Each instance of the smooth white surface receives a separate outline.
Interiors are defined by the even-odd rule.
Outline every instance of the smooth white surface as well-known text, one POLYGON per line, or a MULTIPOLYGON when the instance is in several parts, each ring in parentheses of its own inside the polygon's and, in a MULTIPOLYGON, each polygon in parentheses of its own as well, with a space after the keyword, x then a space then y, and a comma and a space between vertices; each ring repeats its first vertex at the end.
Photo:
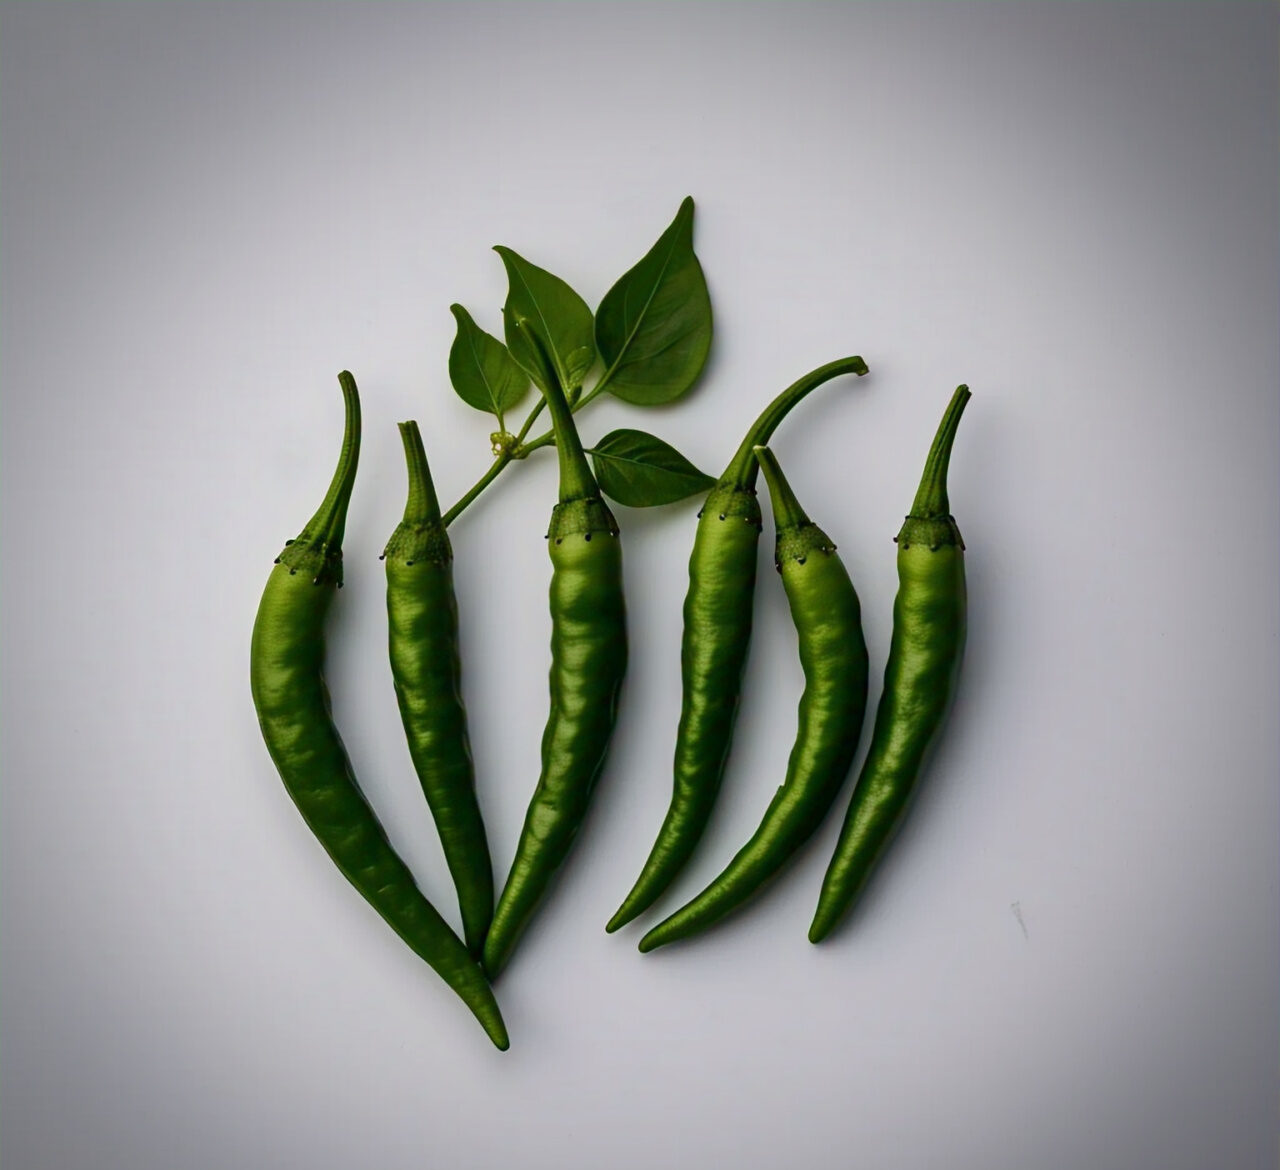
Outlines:
MULTIPOLYGON (((223 1170, 227 1167, 803 1167, 1244 1170, 1274 1165, 1277 1124, 1277 235, 1275 7, 1268 5, 8 5, 2 12, 3 264, 3 1159, 6 1170, 223 1170), (610 767, 571 862, 499 986, 514 1047, 498 1055, 456 1001, 344 884, 302 827, 261 746, 246 683, 248 632, 271 559, 324 493, 340 435, 339 368, 356 373, 367 431, 346 543, 348 578, 329 627, 334 707, 359 775, 427 891, 456 923, 446 871, 404 748, 386 662, 380 549, 404 502, 396 419, 419 418, 442 496, 453 500, 486 466, 488 422, 452 396, 445 373, 455 299, 494 331, 505 282, 491 244, 505 243, 568 279, 592 305, 659 234, 686 193, 698 200, 696 240, 716 308, 715 352, 703 385, 678 407, 646 413, 609 400, 580 418, 588 440, 618 425, 651 429, 715 472, 760 406, 805 369, 851 351, 865 355, 873 376, 817 392, 773 444, 803 501, 839 543, 862 596, 876 693, 888 641, 896 532, 943 404, 961 379, 975 391, 953 458, 952 502, 967 541, 972 628, 957 709, 912 818, 855 919, 822 949, 804 938, 846 797, 800 861, 751 909, 698 943, 640 958, 636 931, 602 932, 645 857, 666 805, 678 696, 680 613, 695 504, 643 513, 622 509, 633 657, 610 767)), ((540 457, 504 478, 454 529, 472 735, 496 865, 505 872, 535 777, 547 662, 545 520, 554 495, 554 461, 540 457)), ((786 763, 801 675, 766 535, 744 705, 726 788, 704 844, 664 907, 697 892, 752 831, 786 763)))

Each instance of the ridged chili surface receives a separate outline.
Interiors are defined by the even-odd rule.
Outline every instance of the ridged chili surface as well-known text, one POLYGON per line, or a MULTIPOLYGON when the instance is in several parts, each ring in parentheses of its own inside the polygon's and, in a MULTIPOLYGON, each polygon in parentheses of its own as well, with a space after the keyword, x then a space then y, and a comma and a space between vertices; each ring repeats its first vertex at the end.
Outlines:
POLYGON ((505 967, 520 937, 563 864, 578 833, 604 765, 617 714, 618 699, 627 664, 627 641, 620 538, 616 521, 604 501, 584 455, 563 391, 552 374, 544 390, 555 430, 560 464, 560 501, 553 510, 547 538, 552 568, 549 602, 552 623, 549 713, 542 740, 541 770, 507 878, 495 910, 484 951, 484 968, 493 978, 505 967))
POLYGON ((437 972, 464 1001, 500 1049, 509 1045, 499 1008, 478 964, 417 886, 410 871, 396 853, 361 790, 332 717, 330 698, 324 678, 324 620, 342 576, 341 547, 360 446, 360 410, 355 380, 345 372, 340 378, 346 405, 346 426, 339 464, 323 504, 296 540, 289 542, 268 579, 253 628, 250 661, 251 688, 264 740, 287 790, 308 826, 345 877, 409 946, 437 972))
POLYGON ((637 880, 606 928, 614 932, 653 905, 689 860, 703 834, 720 789, 730 749, 752 628, 758 542, 762 521, 756 490, 758 467, 753 448, 766 442, 789 412, 814 389, 839 375, 867 373, 863 358, 855 356, 831 362, 803 376, 774 399, 756 419, 724 473, 708 495, 699 519, 690 561, 681 650, 682 704, 674 754, 672 799, 657 838, 637 880))
POLYGON ((914 504, 897 538, 899 586, 895 601, 893 634, 870 747, 851 800, 833 856, 825 876, 809 937, 815 943, 827 937, 856 901, 900 826, 953 699, 965 641, 967 607, 963 541, 950 509, 947 487, 949 461, 959 421, 971 394, 963 384, 955 392, 934 439, 914 504))
POLYGON ((724 869, 701 893, 647 933, 638 948, 645 952, 704 931, 750 899, 779 872, 821 824, 851 766, 861 731, 867 695, 868 661, 857 594, 831 539, 804 512, 772 455, 765 447, 756 450, 769 487, 776 528, 775 565, 782 579, 794 625, 805 683, 797 711, 797 731, 784 778, 755 833, 724 869))
POLYGON ((457 892, 467 946, 474 957, 480 959, 494 904, 494 883, 488 843, 477 796, 466 712, 462 699, 457 606, 453 578, 451 545, 443 523, 419 429, 413 421, 400 424, 409 482, 405 514, 385 549, 390 662, 396 696, 413 764, 437 828, 445 858, 457 892))

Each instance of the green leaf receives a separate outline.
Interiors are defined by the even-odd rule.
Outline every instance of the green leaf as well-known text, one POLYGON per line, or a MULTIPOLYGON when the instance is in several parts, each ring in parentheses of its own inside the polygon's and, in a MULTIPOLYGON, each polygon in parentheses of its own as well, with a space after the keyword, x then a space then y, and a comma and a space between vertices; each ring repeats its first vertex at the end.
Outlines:
POLYGON ((520 327, 535 332, 551 360, 555 374, 568 398, 573 401, 596 357, 592 314, 584 300, 558 277, 526 261, 508 248, 495 247, 502 259, 509 279, 509 292, 503 309, 506 344, 513 358, 545 391, 547 373, 535 348, 520 327))
POLYGON ((621 399, 641 406, 670 402, 682 396, 695 384, 706 362, 712 337, 712 312, 704 275, 692 247, 693 199, 686 196, 675 218, 650 251, 611 288, 600 304, 596 319, 595 341, 605 364, 609 390, 621 399))
POLYGON ((619 429, 608 434, 589 450, 598 483, 603 492, 618 503, 632 507, 646 507, 668 504, 711 488, 717 481, 699 470, 669 444, 646 432, 630 429, 619 429))
POLYGON ((511 356, 506 347, 496 338, 479 328, 463 305, 455 304, 450 307, 457 322, 457 332, 449 354, 449 375, 455 391, 463 401, 475 408, 496 415, 500 424, 506 411, 519 404, 530 387, 529 377, 511 356))

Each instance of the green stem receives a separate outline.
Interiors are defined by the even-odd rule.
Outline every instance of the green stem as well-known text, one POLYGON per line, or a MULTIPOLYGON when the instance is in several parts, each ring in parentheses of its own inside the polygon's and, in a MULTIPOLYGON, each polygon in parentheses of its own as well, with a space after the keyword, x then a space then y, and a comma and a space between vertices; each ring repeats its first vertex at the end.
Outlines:
POLYGON ((947 483, 949 461, 959 422, 971 394, 967 385, 961 384, 955 391, 941 422, 930 450, 922 477, 910 514, 918 518, 945 517, 950 513, 947 483))
POLYGON ((776 428, 791 410, 797 404, 814 389, 833 378, 845 374, 865 375, 869 370, 860 356, 852 356, 828 363, 806 374, 777 396, 763 411, 747 433, 720 481, 742 491, 748 491, 754 487, 759 469, 755 454, 755 448, 766 444, 776 428))
POLYGON ((345 403, 345 421, 343 442, 337 466, 324 500, 303 531, 309 542, 320 547, 340 547, 344 536, 348 507, 357 469, 361 432, 361 414, 357 387, 353 376, 347 371, 342 371, 338 376, 345 403))
POLYGON ((408 492, 403 520, 407 524, 420 525, 438 523, 441 517, 438 499, 431 476, 425 451, 417 422, 411 420, 398 424, 404 449, 408 479, 408 492))
POLYGON ((524 440, 536 419, 546 404, 544 399, 540 396, 527 417, 516 437, 515 449, 521 450, 524 440))
MULTIPOLYGON (((554 443, 556 438, 554 429, 550 429, 534 439, 526 443, 522 441, 528 427, 526 426, 519 437, 519 457, 522 458, 531 452, 554 443)), ((604 388, 612 372, 612 368, 602 378, 600 382, 576 402, 569 405, 571 412, 576 414, 580 409, 599 395, 604 388)))
POLYGON ((535 439, 521 445, 519 449, 521 459, 534 451, 553 444, 555 440, 555 433, 553 427, 535 439))
MULTIPOLYGON (((539 397, 516 436, 513 452, 505 452, 497 458, 484 475, 443 515, 446 528, 489 486, 513 459, 523 459, 533 451, 551 445, 555 442, 555 429, 551 428, 526 444, 525 439, 546 404, 545 398, 539 397)), ((600 395, 607 386, 616 367, 610 367, 594 387, 569 407, 571 413, 575 413, 592 400, 600 395)))
POLYGON ((511 452, 504 451, 493 463, 483 476, 444 514, 443 521, 447 528, 468 507, 503 470, 512 459, 511 452))
POLYGON ((753 450, 768 487, 775 526, 780 531, 787 528, 799 528, 812 523, 798 501, 772 451, 764 446, 758 446, 753 450))
MULTIPOLYGON (((560 503, 599 496, 599 490, 582 447, 572 416, 572 411, 557 378, 553 375, 547 378, 544 395, 552 421, 559 459, 560 481, 560 503)), ((541 340, 531 331, 529 336, 534 347, 541 351, 541 340)), ((552 369, 548 361, 547 368, 552 369)))

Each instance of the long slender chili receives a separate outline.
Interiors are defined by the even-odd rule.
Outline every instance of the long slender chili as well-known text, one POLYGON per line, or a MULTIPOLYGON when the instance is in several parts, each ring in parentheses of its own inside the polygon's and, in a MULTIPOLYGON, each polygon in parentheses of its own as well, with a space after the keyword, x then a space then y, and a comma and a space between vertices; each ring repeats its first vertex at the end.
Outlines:
POLYGON ((457 891, 467 947, 479 960, 494 905, 494 884, 486 834, 476 794, 472 756, 461 689, 457 610, 452 571, 452 549, 442 519, 418 425, 412 421, 399 424, 408 472, 408 495, 403 519, 390 538, 383 555, 386 569, 390 659, 396 695, 413 763, 438 830, 445 857, 457 891))
POLYGON ((500 895, 484 949, 484 966, 492 978, 503 969, 528 922, 565 859, 581 825, 604 764, 616 717, 618 696, 628 660, 620 542, 616 521, 602 498, 584 454, 563 392, 553 374, 547 381, 546 398, 555 430, 560 470, 559 502, 553 510, 547 539, 553 570, 550 589, 551 637, 550 710, 542 741, 542 767, 508 877, 500 895))
POLYGON ((748 432, 722 476, 709 493, 701 513, 689 565, 689 586, 685 601, 681 657, 683 698, 674 758, 672 800, 657 839, 637 881, 605 929, 615 931, 651 907, 690 858, 705 828, 721 784, 733 733, 752 624, 758 540, 763 523, 755 489, 758 467, 753 448, 765 444, 792 408, 817 387, 839 375, 868 373, 862 357, 853 356, 826 364, 800 378, 765 408, 748 432))
POLYGON ((871 745, 850 803, 834 855, 825 876, 809 938, 814 944, 826 938, 852 905, 901 824, 920 775, 952 702, 966 633, 966 595, 962 538, 950 510, 947 487, 948 466, 957 427, 971 392, 962 384, 954 393, 932 445, 913 506, 897 538, 899 587, 895 601, 893 635, 871 745))
POLYGON ((331 716, 330 699, 323 675, 325 614, 342 579, 341 547, 360 446, 360 411, 356 383, 348 372, 339 375, 346 406, 344 441, 335 475, 320 508, 295 540, 288 542, 268 580, 253 628, 250 667, 251 688, 264 740, 288 792, 310 828, 341 872, 402 939, 457 992, 501 1050, 509 1046, 500 1010, 478 964, 418 888, 362 794, 331 716))
POLYGON ((642 953, 701 932, 749 900, 784 867, 801 845, 816 831, 831 805, 852 764, 863 723, 867 695, 868 661, 857 594, 830 538, 810 520, 796 498, 771 451, 761 446, 755 450, 769 489, 776 530, 775 564, 783 583, 796 631, 805 683, 798 710, 798 728, 784 782, 774 796, 756 833, 701 894, 649 931, 638 944, 642 953))

